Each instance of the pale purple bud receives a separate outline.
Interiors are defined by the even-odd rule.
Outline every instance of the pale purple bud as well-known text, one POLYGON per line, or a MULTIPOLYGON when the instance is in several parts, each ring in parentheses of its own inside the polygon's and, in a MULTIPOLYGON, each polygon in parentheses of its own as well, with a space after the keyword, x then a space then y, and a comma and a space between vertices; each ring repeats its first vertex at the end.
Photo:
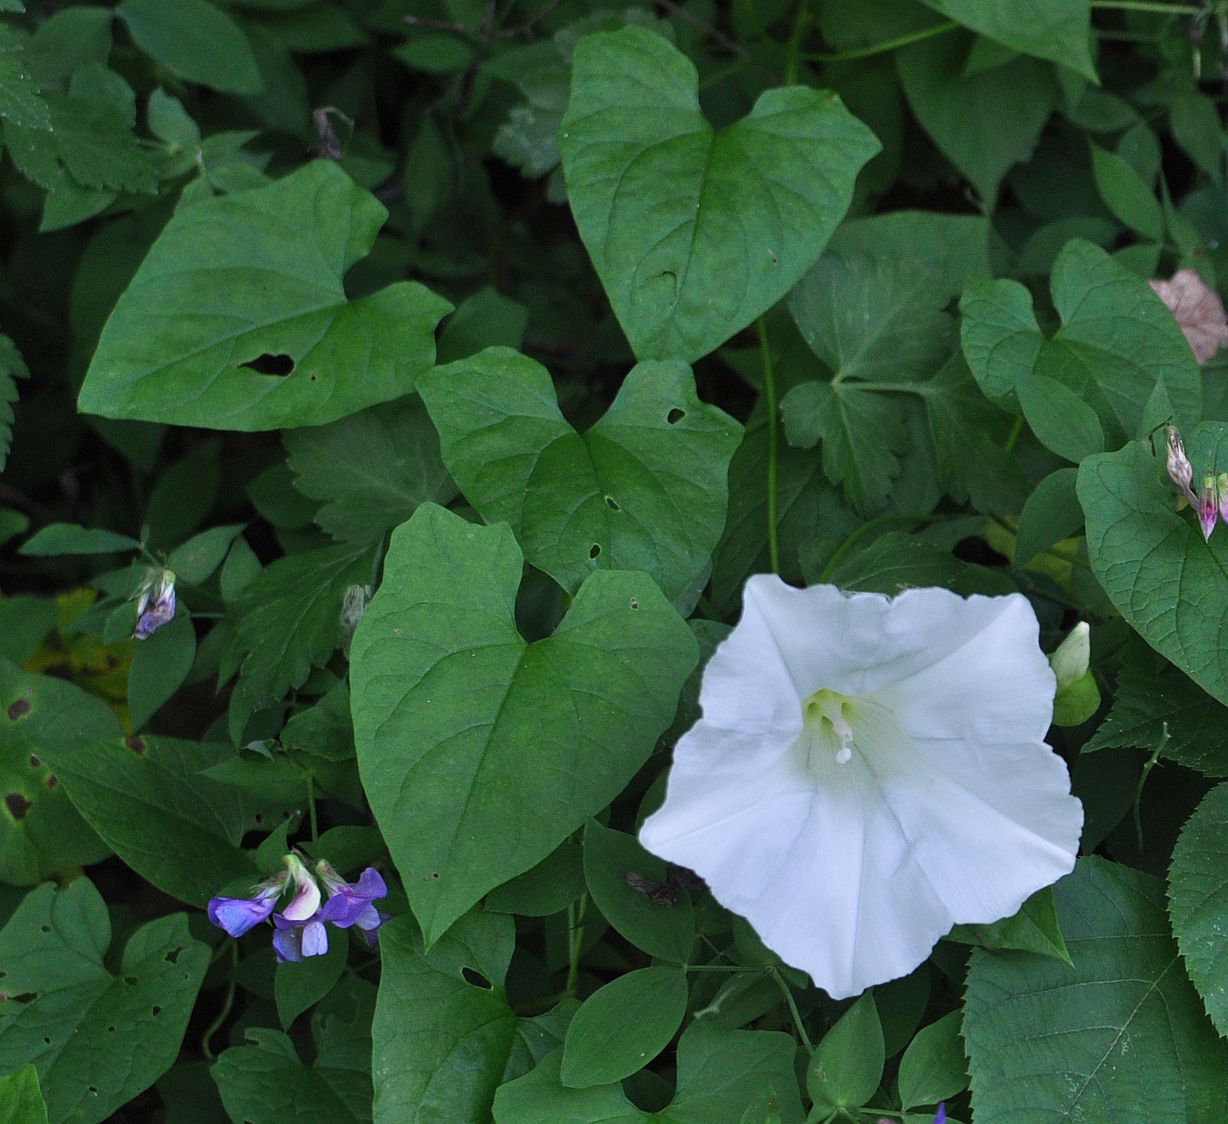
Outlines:
POLYGON ((134 639, 143 640, 174 618, 176 610, 175 575, 171 570, 150 571, 138 593, 137 612, 139 618, 132 634, 134 639))
POLYGON ((1193 477, 1193 469, 1186 455, 1179 432, 1175 427, 1169 426, 1166 430, 1167 458, 1166 465, 1169 476, 1192 506, 1196 507, 1198 502, 1192 491, 1191 484, 1193 477))
POLYGON ((343 652, 348 660, 350 645, 355 631, 366 610, 367 603, 373 591, 369 585, 351 584, 345 592, 339 618, 339 635, 343 652))

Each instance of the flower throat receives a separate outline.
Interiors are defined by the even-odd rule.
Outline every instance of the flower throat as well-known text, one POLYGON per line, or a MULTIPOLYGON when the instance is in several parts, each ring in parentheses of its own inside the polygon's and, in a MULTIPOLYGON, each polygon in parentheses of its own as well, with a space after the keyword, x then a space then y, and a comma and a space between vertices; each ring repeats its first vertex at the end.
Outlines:
POLYGON ((811 695, 803 704, 803 719, 810 758, 817 752, 834 751, 835 763, 843 765, 850 762, 856 747, 851 719, 853 715, 853 700, 848 696, 829 689, 822 689, 811 695))

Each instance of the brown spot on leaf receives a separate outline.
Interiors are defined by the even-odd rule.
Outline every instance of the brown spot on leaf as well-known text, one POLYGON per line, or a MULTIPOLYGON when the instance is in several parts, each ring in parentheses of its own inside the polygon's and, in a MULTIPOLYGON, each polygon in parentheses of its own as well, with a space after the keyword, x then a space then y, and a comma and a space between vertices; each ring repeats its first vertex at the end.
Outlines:
POLYGON ((1194 268, 1179 269, 1168 281, 1153 279, 1148 283, 1176 319, 1200 364, 1204 364, 1213 357, 1220 348, 1228 345, 1228 321, 1220 295, 1205 284, 1194 268))
POLYGON ((31 709, 32 705, 29 695, 27 694, 22 696, 9 705, 7 713, 10 720, 15 721, 29 713, 31 709))
POLYGON ((134 735, 125 738, 125 743, 130 750, 139 756, 145 755, 147 751, 147 745, 141 737, 134 735))
POLYGON ((671 874, 667 874, 666 881, 658 883, 646 878, 635 871, 627 871, 624 879, 630 888, 641 894, 654 904, 667 908, 673 907, 678 899, 680 884, 671 874))
POLYGON ((44 783, 48 790, 54 790, 58 785, 58 777, 54 774, 48 774, 44 782, 44 783))
POLYGON ((32 803, 24 794, 12 792, 5 795, 4 800, 5 805, 12 817, 16 820, 20 820, 25 817, 32 803))

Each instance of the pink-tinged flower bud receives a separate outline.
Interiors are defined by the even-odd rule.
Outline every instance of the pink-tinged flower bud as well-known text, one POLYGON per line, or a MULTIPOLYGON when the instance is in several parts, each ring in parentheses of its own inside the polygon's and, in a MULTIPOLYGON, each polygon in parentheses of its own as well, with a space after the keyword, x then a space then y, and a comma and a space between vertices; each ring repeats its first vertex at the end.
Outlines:
POLYGON ((170 569, 150 570, 138 593, 137 612, 139 618, 132 634, 134 639, 142 640, 173 619, 176 611, 175 575, 170 569))
POLYGON ((285 856, 284 862, 296 886, 295 896, 282 912, 282 916, 292 922, 303 922, 313 917, 320 906, 321 895, 319 886, 297 854, 292 853, 285 856))
POLYGON ((1173 482, 1181 491, 1192 507, 1196 507, 1198 502, 1192 490, 1193 469, 1186 455, 1179 432, 1175 427, 1169 426, 1166 430, 1167 456, 1166 466, 1169 475, 1173 482))
POLYGON ((1203 477, 1197 500, 1198 517, 1204 540, 1208 540, 1215 527, 1219 517, 1220 501, 1220 478, 1209 473, 1203 477))

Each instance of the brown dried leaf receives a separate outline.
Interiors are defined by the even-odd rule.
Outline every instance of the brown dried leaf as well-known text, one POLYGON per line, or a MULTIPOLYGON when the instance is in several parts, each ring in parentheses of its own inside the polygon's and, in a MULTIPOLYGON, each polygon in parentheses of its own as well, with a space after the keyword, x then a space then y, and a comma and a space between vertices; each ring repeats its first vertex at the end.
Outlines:
POLYGON ((1149 284, 1176 319, 1200 364, 1206 363, 1222 347, 1228 346, 1228 318, 1219 295, 1205 284, 1196 271, 1190 268, 1184 268, 1177 271, 1169 281, 1151 280, 1149 284))

